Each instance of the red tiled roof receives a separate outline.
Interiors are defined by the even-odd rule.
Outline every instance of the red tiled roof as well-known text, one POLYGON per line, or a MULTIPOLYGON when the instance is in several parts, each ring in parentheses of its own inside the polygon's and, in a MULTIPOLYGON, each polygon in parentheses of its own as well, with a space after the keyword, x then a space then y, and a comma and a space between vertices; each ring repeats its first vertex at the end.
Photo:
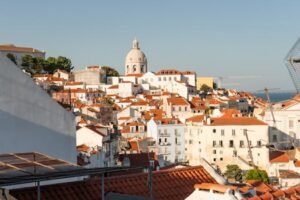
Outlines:
POLYGON ((220 117, 222 118, 213 118, 211 121, 211 125, 216 126, 236 125, 268 125, 265 123, 264 122, 252 117, 246 117, 228 118, 224 118, 220 117))
POLYGON ((179 106, 184 105, 189 105, 189 103, 182 97, 172 97, 167 99, 169 105, 170 104, 178 106, 179 104, 179 106))
POLYGON ((120 87, 117 85, 113 85, 108 88, 109 89, 118 89, 120 87))
POLYGON ((278 151, 270 151, 269 156, 270 162, 273 163, 285 163, 289 162, 289 157, 287 153, 278 151))
MULTIPOLYGON (((154 199, 163 200, 180 200, 184 199, 194 191, 194 185, 205 182, 206 183, 216 183, 212 176, 201 166, 194 167, 190 167, 170 170, 153 171, 153 195, 154 199)), ((71 200, 80 200, 85 199, 92 200, 101 199, 101 181, 98 179, 92 179, 92 180, 59 184, 44 186, 41 187, 41 195, 42 199, 71 200)), ((148 177, 148 173, 139 173, 137 174, 125 175, 105 178, 104 182, 105 184, 105 192, 108 192, 112 191, 125 194, 149 197, 147 177, 148 177)), ((37 199, 37 193, 35 187, 11 190, 10 189, 10 194, 19 200, 28 200, 37 199)))
POLYGON ((196 115, 187 119, 185 120, 188 122, 202 122, 204 119, 204 115, 196 115))
POLYGON ((0 45, 0 51, 4 51, 19 52, 34 53, 45 53, 41 51, 33 48, 25 47, 18 47, 14 45, 0 45))
POLYGON ((161 70, 156 73, 156 75, 179 75, 183 74, 179 71, 174 69, 163 69, 165 70, 161 70))
POLYGON ((129 76, 140 77, 144 75, 145 74, 128 74, 125 76, 129 76))
POLYGON ((68 86, 75 85, 82 85, 83 83, 84 82, 80 82, 68 81, 70 82, 66 82, 65 85, 67 86, 70 85, 68 86))

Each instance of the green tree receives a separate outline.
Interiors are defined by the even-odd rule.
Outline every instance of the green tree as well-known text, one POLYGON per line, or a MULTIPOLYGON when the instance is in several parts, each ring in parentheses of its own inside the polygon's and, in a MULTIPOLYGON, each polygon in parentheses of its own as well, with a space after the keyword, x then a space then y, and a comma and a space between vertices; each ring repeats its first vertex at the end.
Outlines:
POLYGON ((218 87, 218 86, 216 82, 213 82, 213 88, 215 91, 218 87))
POLYGON ((204 84, 200 87, 200 91, 204 91, 202 92, 207 93, 213 89, 205 84, 204 84))
POLYGON ((65 57, 61 56, 60 56, 57 58, 56 69, 66 70, 64 71, 70 72, 71 72, 71 71, 74 67, 73 68, 71 60, 65 57))
POLYGON ((17 65, 17 63, 15 55, 11 53, 9 53, 5 56, 7 56, 7 58, 9 58, 13 63, 17 65))
POLYGON ((46 64, 44 68, 45 72, 50 73, 48 74, 53 74, 57 67, 57 59, 54 57, 48 57, 46 61, 46 64))
POLYGON ((47 72, 45 73, 53 74, 55 70, 59 69, 64 70, 68 72, 70 72, 73 68, 71 60, 65 57, 61 56, 57 57, 58 58, 52 57, 48 57, 46 61, 42 58, 38 57, 34 57, 30 55, 26 55, 22 57, 22 67, 28 72, 32 74, 47 72))
POLYGON ((255 180, 262 181, 266 183, 270 182, 269 181, 268 175, 266 171, 265 170, 255 169, 250 169, 252 170, 248 170, 245 176, 245 180, 255 180))
POLYGON ((107 66, 104 66, 100 69, 103 69, 106 73, 106 75, 107 77, 112 76, 119 76, 119 75, 118 71, 111 67, 107 66))
POLYGON ((233 179, 237 181, 242 181, 243 175, 242 176, 242 171, 238 165, 232 164, 234 165, 227 165, 226 168, 227 168, 224 174, 228 179, 233 179))

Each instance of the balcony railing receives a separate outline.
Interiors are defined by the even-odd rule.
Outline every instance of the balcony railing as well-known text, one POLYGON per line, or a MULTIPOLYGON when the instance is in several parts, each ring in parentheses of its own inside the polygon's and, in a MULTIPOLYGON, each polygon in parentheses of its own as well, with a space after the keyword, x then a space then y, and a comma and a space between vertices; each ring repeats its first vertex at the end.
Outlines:
POLYGON ((162 146, 170 146, 172 144, 168 142, 160 142, 159 145, 162 146))
POLYGON ((159 136, 162 137, 170 137, 170 133, 159 133, 159 136))

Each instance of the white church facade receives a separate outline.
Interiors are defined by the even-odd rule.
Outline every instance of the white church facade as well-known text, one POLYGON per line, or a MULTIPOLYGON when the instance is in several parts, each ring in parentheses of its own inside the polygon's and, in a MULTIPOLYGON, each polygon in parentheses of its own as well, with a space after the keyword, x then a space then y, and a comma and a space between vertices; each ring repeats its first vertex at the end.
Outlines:
MULTIPOLYGON (((196 94, 196 73, 189 71, 181 71, 174 69, 164 69, 157 72, 152 72, 148 71, 148 66, 147 57, 141 49, 138 40, 134 39, 132 45, 132 49, 128 53, 125 59, 125 75, 118 77, 108 77, 107 84, 111 86, 119 84, 123 82, 130 82, 141 85, 143 90, 151 93, 151 91, 165 91, 173 93, 177 93, 184 98, 189 99, 196 94)), ((117 95, 123 91, 115 90, 113 91, 117 95)), ((108 92, 111 93, 111 91, 108 92)))

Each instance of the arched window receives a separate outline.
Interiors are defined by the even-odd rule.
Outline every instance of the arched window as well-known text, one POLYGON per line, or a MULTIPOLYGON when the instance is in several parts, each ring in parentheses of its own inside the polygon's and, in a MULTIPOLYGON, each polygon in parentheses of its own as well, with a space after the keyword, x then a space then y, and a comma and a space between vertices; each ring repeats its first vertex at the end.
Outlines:
POLYGON ((133 65, 133 70, 135 73, 136 69, 136 65, 133 65))

